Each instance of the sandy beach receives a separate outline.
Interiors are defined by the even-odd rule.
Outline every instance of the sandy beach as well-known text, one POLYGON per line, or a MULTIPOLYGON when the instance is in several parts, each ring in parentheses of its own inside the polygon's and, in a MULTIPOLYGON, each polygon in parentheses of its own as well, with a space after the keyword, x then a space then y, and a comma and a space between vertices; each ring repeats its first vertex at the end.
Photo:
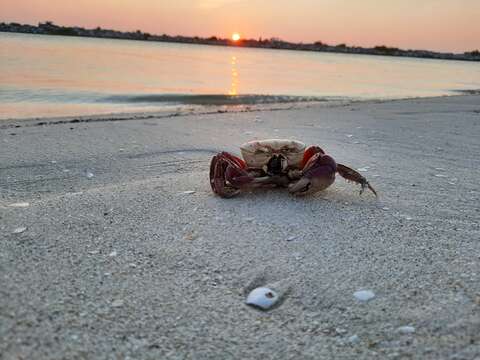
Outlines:
POLYGON ((453 359, 480 359, 480 186, 480 95, 468 95, 384 102, 373 101, 337 106, 318 105, 292 110, 187 115, 115 120, 111 119, 0 121, 0 359, 453 359), (213 195, 208 182, 208 167, 212 155, 221 150, 239 153, 238 146, 246 140, 270 138, 292 138, 321 146, 339 162, 361 170, 381 195, 377 200, 370 192, 359 196, 359 187, 339 178, 331 188, 312 197, 296 198, 283 189, 257 191, 226 200, 213 195), (258 285, 277 290, 282 299, 278 307, 264 312, 245 305, 246 294, 258 285), (353 297, 358 290, 371 290, 376 296, 364 303, 353 297))

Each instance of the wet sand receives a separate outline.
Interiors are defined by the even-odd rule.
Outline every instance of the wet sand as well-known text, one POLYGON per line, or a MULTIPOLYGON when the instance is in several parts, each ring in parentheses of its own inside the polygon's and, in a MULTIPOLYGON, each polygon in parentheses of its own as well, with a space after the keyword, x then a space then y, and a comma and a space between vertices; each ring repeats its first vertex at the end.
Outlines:
POLYGON ((462 96, 382 102, 369 102, 330 107, 320 106, 291 110, 193 115, 113 121, 58 121, 54 119, 0 122, 0 351, 3 359, 103 358, 108 359, 401 359, 474 359, 480 356, 480 186, 480 96, 462 96), (282 189, 258 191, 227 200, 212 195, 207 179, 210 157, 220 149, 238 153, 238 146, 246 140, 285 136, 321 146, 339 162, 361 170, 381 195, 378 200, 369 193, 359 196, 358 187, 339 178, 333 186, 315 196, 295 199, 282 189), (268 286, 282 294, 281 305, 265 313, 244 305, 247 292, 256 286, 268 286), (352 295, 359 290, 373 290, 375 298, 362 303, 352 295))

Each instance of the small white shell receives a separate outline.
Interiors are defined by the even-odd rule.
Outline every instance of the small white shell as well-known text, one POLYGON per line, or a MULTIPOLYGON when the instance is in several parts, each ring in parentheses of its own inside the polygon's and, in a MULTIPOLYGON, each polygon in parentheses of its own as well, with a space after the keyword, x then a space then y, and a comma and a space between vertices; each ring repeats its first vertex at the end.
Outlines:
POLYGON ((264 310, 267 310, 273 306, 278 302, 279 298, 278 294, 274 291, 268 288, 264 287, 260 287, 251 291, 247 298, 246 304, 260 308, 264 310))
POLYGON ((359 336, 355 334, 356 335, 353 335, 348 338, 348 342, 352 344, 356 344, 360 342, 360 340, 359 336))
POLYGON ((124 305, 124 301, 121 299, 118 299, 114 300, 111 304, 112 307, 122 307, 124 305))
POLYGON ((402 326, 398 328, 397 331, 402 334, 411 334, 415 332, 415 328, 412 326, 402 326))
POLYGON ((19 203, 14 203, 7 205, 10 207, 21 208, 25 208, 30 206, 31 205, 27 202, 17 202, 19 203))
POLYGON ((12 233, 15 234, 19 234, 25 232, 27 229, 27 227, 19 227, 15 229, 14 229, 12 233))
POLYGON ((357 291, 354 293, 354 297, 358 300, 364 302, 366 302, 374 298, 375 297, 375 293, 373 291, 369 290, 359 290, 361 291, 357 291))

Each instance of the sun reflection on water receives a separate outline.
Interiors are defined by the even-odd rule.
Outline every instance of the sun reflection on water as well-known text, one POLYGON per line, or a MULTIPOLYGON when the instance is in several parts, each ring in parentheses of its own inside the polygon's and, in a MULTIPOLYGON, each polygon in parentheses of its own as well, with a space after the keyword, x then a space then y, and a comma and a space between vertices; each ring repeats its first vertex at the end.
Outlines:
POLYGON ((231 63, 231 86, 229 91, 229 95, 238 95, 238 83, 239 85, 237 66, 236 68, 237 61, 237 57, 232 55, 230 63, 231 63))

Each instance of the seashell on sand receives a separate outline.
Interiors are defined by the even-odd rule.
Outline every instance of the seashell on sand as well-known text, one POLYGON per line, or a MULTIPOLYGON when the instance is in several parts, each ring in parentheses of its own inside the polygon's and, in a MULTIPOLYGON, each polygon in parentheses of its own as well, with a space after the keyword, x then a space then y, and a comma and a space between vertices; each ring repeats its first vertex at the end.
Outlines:
POLYGON ((410 334, 415 333, 415 327, 411 326, 402 326, 398 328, 397 331, 402 334, 410 334))
POLYGON ((19 227, 15 229, 14 229, 12 233, 15 234, 19 234, 25 232, 27 229, 27 227, 19 227))
POLYGON ((20 202, 16 203, 13 203, 7 206, 11 207, 20 208, 25 208, 30 206, 31 205, 27 202, 20 202))
POLYGON ((278 294, 274 291, 268 288, 264 287, 260 287, 251 291, 247 297, 246 304, 259 308, 263 310, 267 310, 274 306, 278 302, 279 298, 278 294))
POLYGON ((359 290, 361 291, 357 291, 353 294, 356 299, 362 302, 366 302, 373 299, 375 297, 375 293, 373 291, 369 290, 359 290))

